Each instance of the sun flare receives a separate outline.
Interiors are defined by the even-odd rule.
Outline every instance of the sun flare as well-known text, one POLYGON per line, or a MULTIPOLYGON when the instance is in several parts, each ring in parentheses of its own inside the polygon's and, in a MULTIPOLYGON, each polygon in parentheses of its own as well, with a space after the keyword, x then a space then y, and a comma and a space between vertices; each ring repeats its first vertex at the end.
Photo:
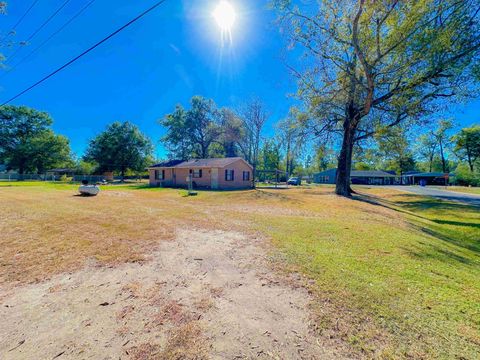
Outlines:
POLYGON ((231 43, 232 41, 232 29, 235 23, 237 15, 235 10, 231 3, 227 1, 222 0, 217 6, 213 12, 213 16, 221 30, 222 44, 227 40, 231 43))

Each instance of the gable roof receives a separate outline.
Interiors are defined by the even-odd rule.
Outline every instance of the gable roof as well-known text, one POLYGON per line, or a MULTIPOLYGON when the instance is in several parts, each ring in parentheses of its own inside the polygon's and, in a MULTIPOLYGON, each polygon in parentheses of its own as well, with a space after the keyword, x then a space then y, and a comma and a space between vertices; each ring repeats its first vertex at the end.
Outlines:
POLYGON ((351 172, 351 176, 354 177, 395 177, 397 176, 392 174, 384 171, 376 170, 354 170, 352 171, 351 172))
POLYGON ((185 162, 185 160, 169 160, 151 166, 152 168, 157 167, 174 167, 179 164, 183 162, 185 162))
POLYGON ((240 160, 244 162, 251 167, 252 166, 241 157, 231 157, 229 158, 220 158, 198 159, 194 159, 186 161, 182 160, 172 160, 164 162, 151 166, 151 168, 165 167, 174 168, 190 168, 199 167, 206 168, 210 167, 217 168, 221 168, 229 165, 235 162, 240 160))
POLYGON ((239 160, 246 161, 239 157, 233 157, 229 158, 221 158, 199 159, 193 159, 182 163, 176 166, 178 168, 202 167, 224 167, 239 160))

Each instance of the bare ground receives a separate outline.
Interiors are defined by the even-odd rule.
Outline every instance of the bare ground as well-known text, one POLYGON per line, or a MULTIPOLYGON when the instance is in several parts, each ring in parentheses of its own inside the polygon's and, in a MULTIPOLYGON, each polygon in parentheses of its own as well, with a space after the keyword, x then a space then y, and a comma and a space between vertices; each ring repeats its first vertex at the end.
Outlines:
POLYGON ((308 305, 312 299, 295 275, 287 277, 272 271, 263 240, 232 231, 192 230, 178 231, 175 240, 163 242, 145 263, 129 263, 113 267, 104 267, 92 262, 82 270, 69 274, 58 275, 42 283, 0 289, 0 359, 202 359, 206 358, 221 359, 324 359, 346 357, 341 345, 314 337, 309 324, 308 305))

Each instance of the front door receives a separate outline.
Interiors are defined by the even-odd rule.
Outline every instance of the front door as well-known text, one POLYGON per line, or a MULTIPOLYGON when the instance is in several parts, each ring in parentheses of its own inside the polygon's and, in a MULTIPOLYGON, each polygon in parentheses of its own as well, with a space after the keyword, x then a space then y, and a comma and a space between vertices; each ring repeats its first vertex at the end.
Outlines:
POLYGON ((211 171, 211 189, 218 189, 218 168, 212 168, 211 171))

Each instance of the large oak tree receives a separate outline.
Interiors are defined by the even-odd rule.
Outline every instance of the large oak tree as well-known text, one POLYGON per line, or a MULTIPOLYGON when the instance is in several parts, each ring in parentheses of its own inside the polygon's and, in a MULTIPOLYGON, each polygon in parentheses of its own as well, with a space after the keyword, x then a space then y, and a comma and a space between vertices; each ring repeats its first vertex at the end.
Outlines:
POLYGON ((281 21, 293 45, 300 45, 306 56, 303 67, 289 67, 297 77, 299 85, 298 96, 305 101, 309 116, 304 122, 316 136, 326 132, 340 133, 341 139, 341 149, 339 154, 336 184, 336 194, 350 196, 350 174, 354 144, 375 134, 379 129, 396 126, 407 120, 420 121, 425 115, 434 111, 445 99, 452 100, 472 90, 478 78, 479 70, 480 30, 479 26, 480 0, 325 0, 297 5, 288 0, 273 0, 274 4, 279 11, 281 21))
POLYGON ((68 139, 63 136, 54 134, 50 127, 53 121, 48 113, 29 108, 25 106, 4 106, 0 108, 0 161, 5 162, 9 168, 15 169, 21 174, 28 172, 42 173, 50 168, 59 166, 72 165, 70 146, 68 139))

